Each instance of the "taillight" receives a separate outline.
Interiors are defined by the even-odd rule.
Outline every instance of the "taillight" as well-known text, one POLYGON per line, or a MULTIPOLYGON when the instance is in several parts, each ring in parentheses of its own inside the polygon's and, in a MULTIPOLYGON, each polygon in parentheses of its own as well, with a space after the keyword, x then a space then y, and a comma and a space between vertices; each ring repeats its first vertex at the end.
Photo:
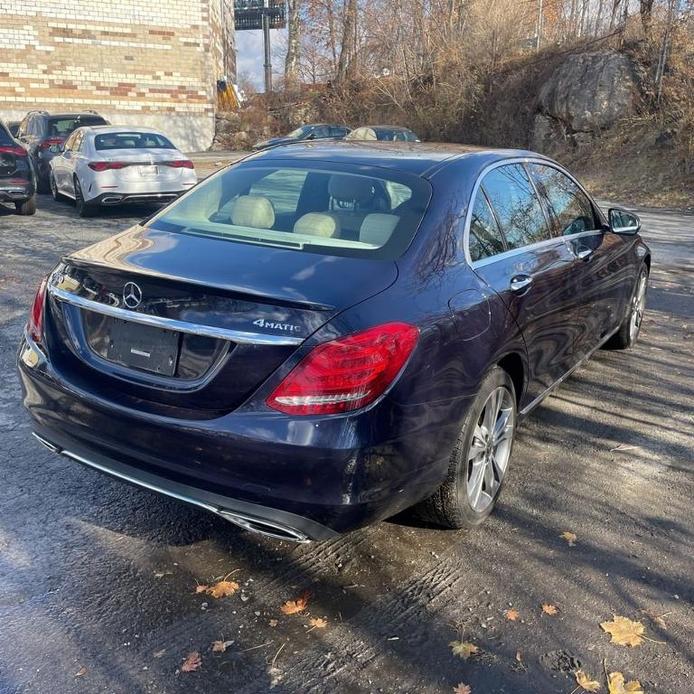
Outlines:
POLYGON ((170 167, 177 168, 184 168, 193 169, 194 165, 192 161, 188 160, 169 160, 171 161, 160 162, 163 164, 170 167))
POLYGON ((34 342, 41 342, 43 338, 43 324, 45 305, 47 278, 44 277, 39 285, 32 304, 27 325, 27 331, 29 335, 34 342))
POLYGON ((41 142, 39 146, 39 150, 45 150, 50 149, 52 146, 61 144, 65 141, 61 138, 48 138, 41 142))
POLYGON ((388 323, 316 346, 284 379, 267 400, 267 405, 286 414, 303 415, 315 415, 341 413, 356 410, 373 402, 389 387, 401 370, 417 343, 419 331, 416 327, 403 323, 388 323))
POLYGON ((127 167, 129 164, 125 162, 97 161, 95 162, 89 162, 88 167, 95 171, 99 172, 108 170, 121 169, 127 167))
POLYGON ((27 153, 25 149, 20 146, 0 146, 0 153, 5 153, 12 154, 16 156, 26 157, 27 153))

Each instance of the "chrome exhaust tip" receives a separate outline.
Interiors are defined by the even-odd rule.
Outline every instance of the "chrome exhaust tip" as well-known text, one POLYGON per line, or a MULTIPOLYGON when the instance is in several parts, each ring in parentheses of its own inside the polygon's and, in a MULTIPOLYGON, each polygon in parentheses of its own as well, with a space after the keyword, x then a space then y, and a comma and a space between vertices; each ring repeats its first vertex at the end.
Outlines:
POLYGON ((117 204, 121 202, 123 200, 123 196, 107 196, 102 199, 101 203, 105 205, 113 204, 117 204))
POLYGON ((257 518, 222 509, 218 509, 217 514, 238 526, 248 531, 275 539, 286 540, 298 543, 307 543, 311 541, 309 537, 300 531, 288 526, 272 521, 257 518))

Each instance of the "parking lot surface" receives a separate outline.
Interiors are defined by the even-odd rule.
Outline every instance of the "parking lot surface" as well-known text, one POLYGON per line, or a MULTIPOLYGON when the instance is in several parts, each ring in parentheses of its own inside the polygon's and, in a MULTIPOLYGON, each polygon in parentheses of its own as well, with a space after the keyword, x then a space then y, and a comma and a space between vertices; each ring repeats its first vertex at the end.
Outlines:
POLYGON ((0 692, 352 692, 450 692, 462 682, 474 693, 578 692, 573 670, 581 668, 605 687, 605 670, 641 681, 645 691, 678 694, 693 691, 694 673, 694 370, 692 332, 694 313, 694 217, 673 211, 639 210, 654 254, 647 313, 639 345, 630 352, 600 351, 534 412, 519 433, 508 481, 495 515, 473 532, 426 528, 408 514, 327 542, 299 545, 258 538, 192 507, 126 485, 50 453, 30 437, 30 423, 22 410, 14 360, 28 308, 40 277, 64 254, 126 228, 149 212, 136 209, 110 211, 94 219, 79 219, 71 206, 41 195, 37 216, 21 218, 0 210, 0 692), (634 648, 614 644, 599 625, 615 614, 643 623, 647 639, 634 648), (198 586, 212 585, 224 577, 239 585, 233 594, 218 598, 198 586), (475 645, 467 659, 455 653, 451 641, 475 645), (305 600, 302 611, 285 615, 283 604, 305 600))

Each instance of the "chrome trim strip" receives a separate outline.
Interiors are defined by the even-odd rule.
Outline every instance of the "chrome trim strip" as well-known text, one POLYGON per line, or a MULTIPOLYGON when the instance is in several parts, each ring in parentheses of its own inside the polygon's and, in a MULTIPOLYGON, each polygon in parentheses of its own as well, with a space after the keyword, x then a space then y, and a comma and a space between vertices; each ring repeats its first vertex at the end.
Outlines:
POLYGON ((33 436, 43 445, 54 453, 57 453, 112 476, 140 487, 193 505, 215 514, 245 530, 276 539, 292 541, 299 543, 307 543, 311 541, 306 535, 290 527, 271 521, 244 515, 235 511, 227 510, 146 482, 85 458, 68 450, 59 448, 35 432, 31 432, 33 436), (258 525, 276 529, 276 533, 260 529, 258 525))
POLYGON ((306 338, 281 335, 267 335, 192 323, 184 321, 141 313, 105 304, 81 297, 53 286, 49 286, 48 291, 54 298, 80 308, 123 320, 135 322, 170 330, 232 341, 241 344, 274 345, 300 345, 306 338))
MULTIPOLYGON (((554 161, 538 157, 515 157, 494 162, 483 169, 478 176, 474 184, 465 216, 465 221, 463 229, 463 249, 466 262, 473 268, 480 267, 514 255, 553 244, 562 239, 569 240, 583 236, 598 233, 602 234, 604 230, 589 230, 566 236, 556 237, 506 251, 502 253, 475 261, 472 260, 469 251, 469 234, 473 209, 476 197, 484 177, 489 171, 505 165, 516 164, 536 164, 550 167, 556 169, 571 179, 586 196, 596 209, 600 208, 580 183, 567 171, 554 161)), ((531 182, 535 185, 531 177, 531 182)))

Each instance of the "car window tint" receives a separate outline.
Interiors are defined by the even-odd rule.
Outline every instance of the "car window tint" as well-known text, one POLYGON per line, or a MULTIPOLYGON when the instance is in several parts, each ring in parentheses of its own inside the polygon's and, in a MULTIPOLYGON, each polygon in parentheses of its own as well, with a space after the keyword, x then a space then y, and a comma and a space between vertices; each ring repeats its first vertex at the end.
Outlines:
POLYGON ((577 185, 566 175, 554 167, 532 164, 529 168, 541 194, 545 196, 548 202, 550 211, 559 235, 568 235, 596 229, 594 213, 590 201, 577 185))
POLYGON ((313 132, 314 138, 323 138, 328 137, 329 131, 326 126, 317 126, 313 132))
POLYGON ((539 200, 524 168, 516 163, 492 169, 483 179, 483 185, 510 249, 517 248, 552 238, 550 230, 539 200))
POLYGON ((264 196, 271 201, 276 214, 292 214, 296 211, 307 173, 307 170, 293 169, 282 169, 273 172, 253 184, 250 189, 250 195, 264 196))
POLYGON ((157 133, 121 132, 97 134, 94 140, 95 150, 130 149, 150 148, 163 149, 174 149, 173 144, 165 137, 157 133))
POLYGON ((502 252, 506 249, 504 241, 496 220, 492 212, 484 192, 480 189, 477 194, 471 217, 468 245, 471 259, 473 261, 492 256, 502 252))

